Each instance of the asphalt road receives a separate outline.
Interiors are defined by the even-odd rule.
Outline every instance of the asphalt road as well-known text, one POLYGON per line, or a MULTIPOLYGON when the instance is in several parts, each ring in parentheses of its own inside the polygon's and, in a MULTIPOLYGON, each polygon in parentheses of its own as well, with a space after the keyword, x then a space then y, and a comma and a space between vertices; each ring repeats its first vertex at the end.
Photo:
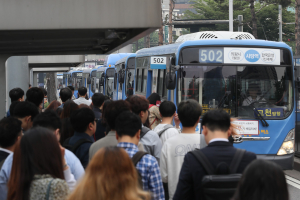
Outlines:
POLYGON ((285 170, 286 178, 288 186, 290 200, 299 200, 300 198, 300 172, 299 172, 295 170, 287 170, 286 172, 285 170))

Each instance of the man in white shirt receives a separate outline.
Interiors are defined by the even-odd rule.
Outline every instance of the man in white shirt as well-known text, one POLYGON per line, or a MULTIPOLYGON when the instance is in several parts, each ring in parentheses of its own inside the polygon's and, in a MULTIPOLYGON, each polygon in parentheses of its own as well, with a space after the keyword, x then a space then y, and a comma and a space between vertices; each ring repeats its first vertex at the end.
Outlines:
POLYGON ((160 124, 155 127, 153 131, 154 131, 158 134, 163 145, 167 139, 172 137, 178 135, 180 131, 180 127, 179 126, 180 122, 177 116, 176 111, 176 107, 174 103, 170 101, 165 101, 161 103, 159 107, 160 115, 162 116, 162 120, 160 124), (176 127, 175 129, 172 124, 173 120, 174 119, 176 127))
POLYGON ((167 187, 169 192, 169 199, 173 199, 174 193, 175 193, 180 171, 184 160, 184 156, 190 151, 200 148, 200 135, 195 130, 199 122, 202 109, 198 102, 194 100, 188 100, 180 103, 178 107, 178 115, 183 127, 181 133, 168 139, 164 144, 162 149, 160 167, 162 179, 165 187, 167 187))
POLYGON ((260 93, 260 88, 258 84, 254 83, 250 83, 252 84, 249 84, 247 93, 249 96, 245 99, 244 100, 242 104, 242 106, 248 106, 253 103, 262 100, 260 101, 265 101, 265 99, 263 97, 259 96, 261 92, 260 93))
POLYGON ((87 88, 83 87, 80 87, 78 90, 78 92, 79 98, 73 101, 77 104, 80 105, 80 104, 84 104, 88 106, 90 106, 91 102, 91 101, 86 99, 85 97, 87 96, 87 88))

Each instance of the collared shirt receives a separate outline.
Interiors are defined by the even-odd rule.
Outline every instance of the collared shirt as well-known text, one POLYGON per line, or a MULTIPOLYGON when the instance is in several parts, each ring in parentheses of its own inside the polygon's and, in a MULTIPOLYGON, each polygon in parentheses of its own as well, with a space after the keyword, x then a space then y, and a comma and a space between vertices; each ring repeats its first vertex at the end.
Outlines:
POLYGON ((69 141, 69 145, 71 145, 71 146, 76 144, 76 142, 82 139, 86 139, 91 141, 91 143, 87 142, 80 145, 77 149, 75 153, 75 154, 81 162, 81 163, 84 168, 88 165, 89 159, 89 151, 90 147, 94 141, 94 138, 85 133, 83 133, 75 132, 73 136, 71 137, 69 141))
MULTIPOLYGON (((7 184, 10 177, 11 170, 13 161, 13 153, 11 153, 6 159, 0 171, 0 200, 8 198, 7 197, 7 184)), ((70 151, 66 149, 65 150, 65 155, 64 155, 67 165, 68 165, 71 172, 71 174, 73 174, 75 179, 78 180, 84 175, 84 170, 78 158, 70 151)))
POLYGON ((0 151, 3 151, 10 154, 13 153, 13 152, 7 149, 1 148, 0 146, 0 151))
POLYGON ((62 103, 59 107, 59 108, 63 108, 64 107, 64 103, 62 103))
POLYGON ((96 120, 97 119, 101 119, 102 115, 102 114, 101 110, 97 107, 93 106, 93 111, 95 115, 96 120))
POLYGON ((82 104, 86 104, 84 105, 90 106, 91 102, 91 101, 86 99, 83 97, 79 97, 78 99, 74 100, 75 103, 79 105, 82 104))
MULTIPOLYGON (((162 143, 157 133, 152 130, 151 130, 147 132, 140 141, 144 146, 145 151, 147 152, 156 158, 159 163, 160 157, 160 156, 162 148, 162 143)), ((143 128, 143 125, 142 126, 143 128)))
POLYGON ((215 138, 211 140, 210 139, 209 143, 216 142, 216 141, 229 142, 229 140, 224 138, 215 138))
MULTIPOLYGON (((160 171, 158 164, 158 163, 154 157, 148 154, 144 156, 143 156, 141 160, 137 163, 136 168, 140 174, 142 178, 143 185, 143 189, 152 193, 153 199, 158 200, 163 200, 165 199, 163 186, 160 171)), ((131 158, 138 152, 138 148, 135 144, 131 143, 121 142, 116 146, 124 148, 131 158)))

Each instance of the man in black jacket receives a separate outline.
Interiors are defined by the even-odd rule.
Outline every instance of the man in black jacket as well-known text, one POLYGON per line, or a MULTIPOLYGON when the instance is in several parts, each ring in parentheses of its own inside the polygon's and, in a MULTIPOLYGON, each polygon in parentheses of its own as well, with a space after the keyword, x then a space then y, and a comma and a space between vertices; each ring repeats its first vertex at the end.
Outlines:
MULTIPOLYGON (((202 149, 195 151, 201 151, 207 158, 214 168, 213 170, 218 174, 221 174, 222 169, 216 169, 218 165, 222 162, 226 163, 229 167, 237 150, 229 143, 228 138, 231 134, 230 123, 230 117, 225 111, 221 110, 213 110, 208 112, 203 116, 202 121, 203 133, 205 137, 205 140, 208 146, 202 149)), ((202 199, 201 189, 201 185, 202 179, 206 174, 204 169, 198 160, 190 153, 185 156, 183 165, 180 173, 179 180, 176 191, 174 196, 174 200, 191 199, 202 199)), ((254 153, 246 151, 244 154, 236 173, 242 173, 249 163, 256 159, 256 155, 254 153)))

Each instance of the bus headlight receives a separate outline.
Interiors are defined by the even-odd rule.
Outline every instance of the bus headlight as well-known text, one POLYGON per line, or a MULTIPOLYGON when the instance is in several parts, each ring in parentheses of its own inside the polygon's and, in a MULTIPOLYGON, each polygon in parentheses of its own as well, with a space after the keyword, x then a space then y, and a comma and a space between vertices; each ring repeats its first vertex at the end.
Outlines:
POLYGON ((277 154, 278 155, 284 155, 294 153, 294 143, 295 129, 291 129, 293 130, 290 130, 285 139, 283 143, 282 144, 282 145, 277 154))

